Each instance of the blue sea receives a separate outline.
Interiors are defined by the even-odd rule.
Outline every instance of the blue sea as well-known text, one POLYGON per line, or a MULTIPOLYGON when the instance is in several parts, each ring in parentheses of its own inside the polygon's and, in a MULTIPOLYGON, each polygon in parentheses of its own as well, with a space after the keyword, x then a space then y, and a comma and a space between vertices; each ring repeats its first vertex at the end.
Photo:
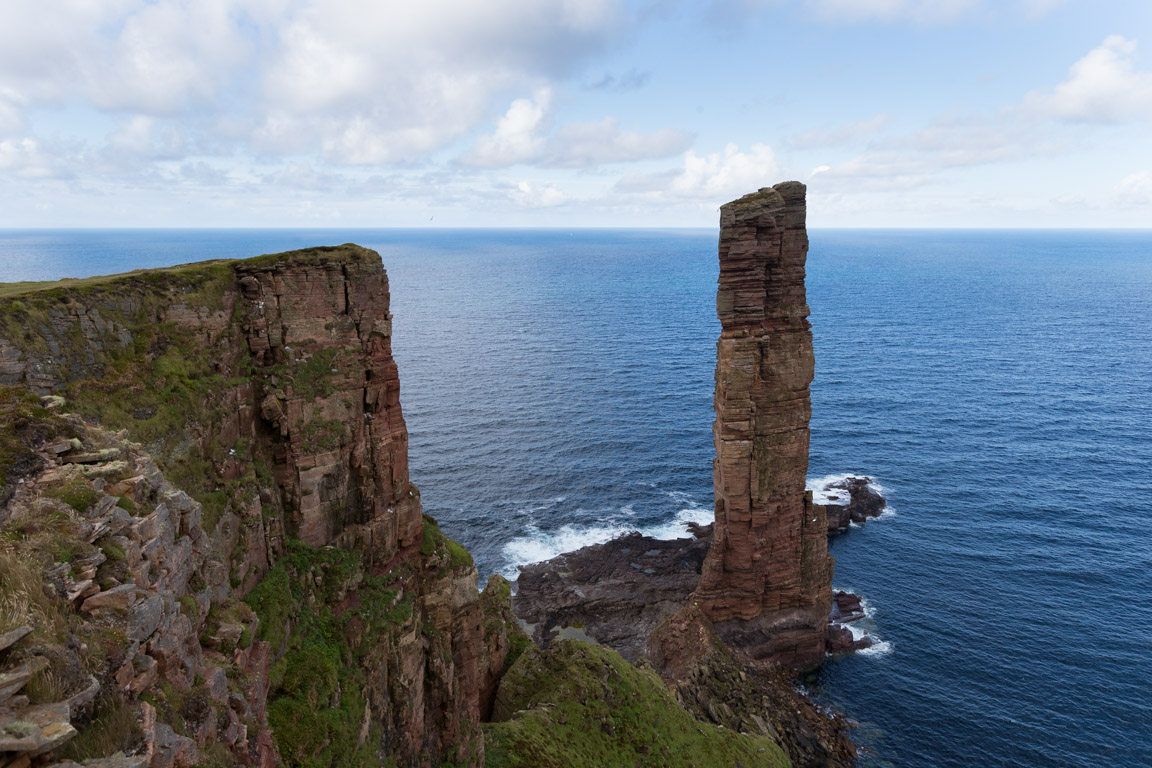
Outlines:
MULTIPOLYGON (((1066 231, 835 231, 812 231, 808 281, 816 353, 810 477, 866 473, 884 488, 890 512, 834 540, 835 585, 864 596, 879 646, 867 653, 830 662, 808 683, 815 696, 856 720, 864 767, 1152 766, 1152 232, 1066 231)), ((250 230, 0 232, 0 280, 55 279, 352 241, 380 250, 390 276, 404 410, 411 435, 411 471, 429 513, 473 552, 484 576, 634 529, 674 538, 688 521, 711 517, 711 401, 715 347, 716 232, 712 231, 250 230)))

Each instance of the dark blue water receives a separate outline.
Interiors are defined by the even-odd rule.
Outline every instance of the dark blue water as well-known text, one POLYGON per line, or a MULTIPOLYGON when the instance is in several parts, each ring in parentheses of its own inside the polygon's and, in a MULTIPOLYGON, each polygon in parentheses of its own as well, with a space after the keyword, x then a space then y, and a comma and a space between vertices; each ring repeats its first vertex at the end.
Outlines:
MULTIPOLYGON (((826 664, 815 683, 818 694, 861 722, 857 734, 868 766, 1152 766, 1152 538, 1152 233, 1106 232, 813 232, 808 286, 816 344, 811 477, 865 471, 882 483, 895 512, 835 540, 836 584, 866 596, 882 650, 826 664)), ((428 511, 475 553, 482 571, 515 573, 515 565, 634 528, 669 537, 683 530, 678 521, 710 517, 711 398, 714 351, 715 232, 374 231, 288 231, 0 233, 0 279, 52 279, 355 240, 380 251, 390 274, 403 401, 411 436, 411 467, 428 511)))

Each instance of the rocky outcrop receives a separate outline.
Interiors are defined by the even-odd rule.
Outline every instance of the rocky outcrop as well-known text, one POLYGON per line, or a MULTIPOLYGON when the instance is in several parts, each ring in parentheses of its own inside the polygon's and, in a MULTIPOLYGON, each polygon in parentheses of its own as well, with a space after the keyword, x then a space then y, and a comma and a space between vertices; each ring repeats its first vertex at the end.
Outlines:
MULTIPOLYGON (((593 545, 521 568, 514 605, 515 614, 537 645, 545 649, 557 639, 573 638, 608 646, 632 662, 642 659, 652 634, 668 617, 690 606, 700 578, 703 562, 712 543, 713 527, 690 524, 694 537, 674 540, 656 540, 634 532, 602 544, 593 545)), ((837 590, 826 618, 826 651, 831 654, 843 654, 872 646, 873 640, 865 631, 855 633, 846 626, 866 618, 859 596, 837 590)))
POLYGON ((870 477, 849 476, 828 484, 820 492, 826 516, 829 536, 846 532, 853 523, 862 524, 869 519, 879 517, 886 509, 886 501, 873 484, 870 477))
POLYGON ((805 227, 805 187, 789 181, 749 195, 721 207, 720 272, 717 305, 722 330, 717 346, 714 437, 715 448, 714 477, 716 516, 714 543, 705 561, 695 600, 722 639, 756 657, 799 668, 818 664, 824 655, 825 628, 831 597, 832 559, 827 551, 824 513, 805 491, 809 441, 810 395, 814 361, 804 281, 808 242, 805 227))
MULTIPOLYGON (((155 599, 129 587, 126 575, 107 589, 84 577, 61 583, 83 615, 139 615, 127 632, 143 636, 153 623, 172 629, 122 673, 129 688, 144 690, 155 680, 213 678, 193 648, 233 647, 242 635, 252 649, 238 665, 265 682, 268 716, 281 751, 291 750, 290 763, 349 758, 357 750, 388 756, 399 765, 480 764, 484 758, 479 723, 483 699, 493 697, 492 669, 503 670, 510 643, 504 623, 484 620, 472 558, 422 515, 419 491, 408 479, 408 436, 400 405, 397 367, 392 357, 388 281, 376 252, 347 245, 36 286, 0 299, 0 383, 67 401, 67 408, 139 444, 180 495, 126 528, 109 512, 109 536, 120 536, 135 588, 156 590, 155 599), (201 626, 172 615, 180 600, 195 601, 202 617, 221 601, 237 607, 196 644, 201 626), (199 539, 188 533, 192 507, 200 524, 199 539)), ((19 426, 11 440, 39 446, 10 463, 0 460, 0 502, 41 462, 63 466, 85 483, 103 480, 127 498, 149 486, 133 473, 134 448, 117 457, 60 442, 60 452, 42 451, 41 436, 19 426)), ((263 706, 248 702, 239 721, 216 718, 218 732, 254 745, 254 754, 272 746, 257 726, 263 706)), ((154 737, 167 744, 171 717, 158 707, 154 737)))
POLYGON ((234 305, 254 367, 260 416, 281 438, 273 441, 274 468, 282 493, 295 515, 294 535, 312 547, 333 543, 359 549, 374 560, 388 562, 402 549, 418 543, 423 529, 418 500, 409 483, 407 461, 408 437, 400 406, 398 369, 391 355, 391 319, 387 278, 376 253, 346 245, 327 258, 286 256, 272 261, 256 260, 235 265, 240 294, 234 305))
POLYGON ((855 746, 848 737, 849 724, 841 714, 822 711, 793 686, 787 671, 772 663, 754 660, 733 652, 717 639, 710 624, 697 607, 686 607, 668 617, 649 637, 644 650, 644 657, 668 685, 682 704, 699 719, 741 733, 765 736, 781 746, 795 768, 822 768, 853 765, 856 757, 855 746))
POLYGON ((589 640, 611 647, 631 662, 638 659, 650 634, 665 618, 686 605, 699 580, 701 568, 710 544, 708 540, 657 540, 633 533, 606 543, 563 554, 551 560, 523 567, 517 578, 516 615, 532 629, 535 643, 545 648, 556 638, 574 637, 589 640))
POLYGON ((109 766, 163 768, 197 765, 205 747, 222 748, 234 763, 269 768, 277 761, 266 719, 268 644, 253 640, 259 619, 232 595, 227 568, 217 559, 202 525, 202 505, 172 486, 148 454, 119 435, 85 424, 75 416, 56 416, 43 422, 72 436, 39 446, 37 469, 19 478, 12 495, 0 509, 0 526, 11 544, 0 556, 0 573, 9 620, 28 619, 30 623, 5 634, 3 652, 25 672, 17 682, 26 695, 0 695, 0 752, 24 752, 34 764, 50 761, 52 755, 83 759, 111 757, 114 751, 131 755, 109 766), (95 743, 107 748, 108 755, 93 755, 95 743), (230 621, 237 630, 224 640, 230 621))
POLYGON ((529 767, 557 766, 638 766, 642 768, 785 768, 792 764, 774 737, 758 729, 739 729, 699 716, 676 700, 678 696, 648 667, 629 664, 618 654, 570 638, 553 643, 546 651, 529 648, 502 680, 494 707, 493 722, 484 726, 493 765, 529 767))

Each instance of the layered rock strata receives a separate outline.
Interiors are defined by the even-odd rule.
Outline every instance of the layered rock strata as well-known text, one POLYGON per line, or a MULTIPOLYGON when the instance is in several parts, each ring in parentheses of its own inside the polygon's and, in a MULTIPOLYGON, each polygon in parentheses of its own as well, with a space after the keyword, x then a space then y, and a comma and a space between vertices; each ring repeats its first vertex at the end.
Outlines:
POLYGON ((831 600, 832 559, 827 550, 825 517, 804 489, 808 463, 810 403, 809 390, 814 364, 804 280, 808 242, 805 226, 805 186, 787 181, 722 206, 719 251, 720 272, 716 306, 722 329, 717 348, 714 437, 715 448, 714 479, 716 525, 713 545, 705 561, 695 601, 724 640, 756 657, 798 668, 817 665, 825 654, 825 627, 831 600))
MULTIPOLYGON (((20 690, 0 691, 0 765, 6 754, 26 757, 35 766, 54 756, 76 759, 109 757, 106 768, 182 768, 225 755, 233 763, 271 768, 278 760, 267 720, 269 643, 256 640, 259 618, 232 596, 227 569, 215 556, 202 523, 202 506, 170 483, 150 457, 136 444, 71 416, 36 417, 36 409, 15 408, 4 416, 37 420, 48 438, 35 454, 37 469, 20 477, 10 497, 0 508, 0 527, 9 545, 0 548, 0 572, 6 608, 0 627, 27 620, 0 641, 9 658, 31 672, 18 681, 20 690), (107 748, 109 755, 92 755, 95 743, 107 748)), ((0 396, 10 408, 19 395, 0 387, 0 396)))
MULTIPOLYGON (((26 287, 0 298, 0 383, 67 402, 67 408, 142 445, 174 487, 186 492, 201 511, 203 566, 171 549, 165 569, 195 572, 193 599, 207 584, 226 593, 228 606, 245 599, 261 620, 247 629, 267 651, 252 672, 268 680, 268 718, 285 762, 315 764, 351 759, 356 751, 385 756, 399 765, 478 765, 484 760, 479 716, 494 695, 493 670, 502 670, 511 645, 504 624, 484 613, 472 558, 422 515, 419 492, 408 478, 407 433, 399 401, 398 372, 392 357, 388 281, 376 252, 347 245, 26 287)), ((0 450, 0 503, 13 498, 19 484, 42 466, 43 434, 12 434, 13 443, 32 447, 9 464, 0 450)), ((158 710, 153 730, 171 728, 171 714, 158 710)))

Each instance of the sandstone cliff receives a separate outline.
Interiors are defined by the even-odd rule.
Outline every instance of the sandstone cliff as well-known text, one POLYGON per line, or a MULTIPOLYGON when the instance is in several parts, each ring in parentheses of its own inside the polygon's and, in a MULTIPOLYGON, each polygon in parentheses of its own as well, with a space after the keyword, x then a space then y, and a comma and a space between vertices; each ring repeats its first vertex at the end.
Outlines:
MULTIPOLYGON (((159 631, 155 644, 135 651, 137 674, 124 683, 110 670, 102 685, 136 707, 163 681, 181 698, 209 696, 210 673, 199 660, 209 639, 200 635, 215 610, 225 625, 247 627, 256 658, 245 660, 247 673, 267 683, 266 702, 246 700, 252 719, 248 743, 271 726, 280 760, 289 765, 373 764, 386 759, 401 765, 479 764, 484 760, 479 718, 494 694, 493 670, 502 670, 510 645, 506 625, 480 602, 472 558, 421 513, 419 491, 408 481, 406 429, 400 407, 397 367, 391 355, 388 283, 377 253, 350 245, 51 284, 11 287, 0 301, 0 385, 66 399, 65 408, 118 434, 133 461, 109 469, 105 487, 138 484, 139 462, 153 460, 166 479, 148 498, 147 515, 173 521, 172 502, 152 497, 179 488, 196 511, 197 526, 150 524, 136 543, 144 551, 157 540, 166 545, 143 558, 150 570, 113 577, 134 590, 129 610, 152 588, 166 607, 188 596, 199 606, 191 628, 159 631), (159 647, 186 645, 186 668, 170 675, 159 647), (155 685, 137 682, 154 664, 160 670, 155 685)), ((24 487, 56 487, 37 473, 52 462, 44 433, 13 434, 14 460, 0 459, 0 524, 10 517, 24 487)), ((232 759, 271 763, 270 741, 232 752, 232 759)), ((184 722, 164 725, 203 748, 214 739, 184 722)), ((118 588, 109 581, 85 586, 90 601, 118 588)), ((100 492, 86 474, 75 481, 82 492, 100 492)))
POLYGON ((825 516, 804 490, 808 463, 810 403, 809 386, 813 376, 814 362, 804 279, 808 242, 805 226, 805 186, 789 181, 730 202, 721 209, 717 310, 722 328, 717 347, 714 438, 715 533, 694 599, 722 638, 756 658, 774 660, 793 667, 815 666, 824 656, 826 623, 831 601, 832 560, 827 550, 825 516))

